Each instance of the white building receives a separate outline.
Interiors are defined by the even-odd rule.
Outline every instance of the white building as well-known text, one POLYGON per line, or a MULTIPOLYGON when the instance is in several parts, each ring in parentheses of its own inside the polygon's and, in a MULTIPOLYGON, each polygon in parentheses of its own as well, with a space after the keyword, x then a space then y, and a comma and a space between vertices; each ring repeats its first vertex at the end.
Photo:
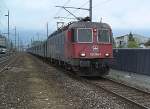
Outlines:
POLYGON ((125 36, 116 37, 115 39, 116 47, 127 47, 128 45, 128 40, 129 36, 128 38, 129 35, 123 35, 125 36))
MULTIPOLYGON (((120 47, 127 48, 128 44, 129 36, 129 34, 128 34, 118 37, 115 38, 116 47, 120 47)), ((141 48, 145 48, 144 44, 150 39, 150 38, 146 37, 136 34, 132 34, 134 38, 140 46, 141 48)))

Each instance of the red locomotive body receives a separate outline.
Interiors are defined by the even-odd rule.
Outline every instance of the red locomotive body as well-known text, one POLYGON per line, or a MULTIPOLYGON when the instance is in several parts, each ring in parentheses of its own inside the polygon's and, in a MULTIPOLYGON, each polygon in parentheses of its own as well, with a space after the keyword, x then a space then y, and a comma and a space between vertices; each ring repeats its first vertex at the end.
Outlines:
POLYGON ((112 47, 113 38, 112 37, 112 32, 111 28, 108 24, 104 23, 90 22, 80 21, 78 22, 74 22, 56 31, 52 34, 49 37, 44 43, 45 46, 39 47, 39 48, 43 50, 39 50, 36 52, 35 48, 38 48, 36 47, 31 47, 30 52, 35 54, 39 54, 38 51, 43 51, 39 53, 43 53, 39 55, 41 56, 50 60, 51 62, 56 63, 67 68, 78 72, 76 73, 83 76, 99 76, 103 75, 108 74, 109 69, 109 65, 108 64, 110 59, 113 58, 112 47), (42 48, 42 47, 46 47, 47 48, 42 48))
MULTIPOLYGON (((97 32, 96 32, 95 36, 93 33, 91 36, 93 40, 93 42, 72 42, 70 38, 67 39, 66 44, 65 51, 67 51, 65 55, 66 56, 69 58, 73 58, 78 59, 80 58, 83 59, 81 58, 86 59, 95 59, 110 58, 114 57, 112 55, 112 45, 110 41, 110 43, 108 42, 98 42, 98 36, 97 32)), ((69 30, 69 33, 68 37, 74 37, 73 35, 71 36, 70 33, 71 34, 69 30)), ((85 37, 87 36, 83 36, 81 37, 85 37)), ((96 31, 98 30, 94 29, 96 31)), ((86 29, 85 27, 84 29, 86 29)))
POLYGON ((85 72, 83 74, 83 70, 82 71, 83 75, 93 75, 93 76, 97 75, 101 75, 108 74, 109 69, 108 62, 109 59, 113 58, 112 47, 112 31, 109 25, 101 23, 85 22, 78 22, 78 24, 72 24, 69 29, 68 27, 65 43, 65 58, 70 60, 71 67, 75 69, 78 69, 78 71, 81 71, 83 68, 85 72), (94 69, 96 70, 93 71, 93 68, 94 69), (88 69, 88 71, 86 70, 85 69, 88 69))

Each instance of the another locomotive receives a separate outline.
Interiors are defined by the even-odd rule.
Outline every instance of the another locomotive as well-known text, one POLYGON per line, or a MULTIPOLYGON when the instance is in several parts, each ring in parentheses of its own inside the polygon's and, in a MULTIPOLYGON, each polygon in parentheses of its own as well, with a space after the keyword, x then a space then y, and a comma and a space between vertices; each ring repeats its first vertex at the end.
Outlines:
POLYGON ((74 22, 69 24, 63 28, 59 29, 50 35, 46 41, 41 44, 32 47, 28 49, 28 52, 33 53, 31 54, 37 55, 46 59, 53 63, 63 66, 68 69, 71 70, 75 71, 78 75, 83 76, 100 76, 108 74, 109 70, 109 64, 108 66, 109 61, 113 58, 112 48, 112 44, 113 40, 111 27, 108 24, 104 23, 93 22, 81 21, 77 21, 79 22, 74 22))

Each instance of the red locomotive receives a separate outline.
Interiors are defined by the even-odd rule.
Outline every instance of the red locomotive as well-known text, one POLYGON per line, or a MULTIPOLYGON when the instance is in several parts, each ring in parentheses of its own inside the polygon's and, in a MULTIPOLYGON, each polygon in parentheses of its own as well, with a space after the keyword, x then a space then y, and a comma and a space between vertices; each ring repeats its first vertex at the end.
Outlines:
POLYGON ((108 74, 109 70, 109 66, 108 63, 110 59, 112 59, 113 55, 112 50, 112 44, 113 40, 111 27, 107 24, 105 23, 91 22, 81 21, 77 21, 79 22, 74 22, 60 29, 59 29, 49 36, 49 37, 46 41, 41 44, 32 47, 28 49, 29 52, 47 59, 53 63, 56 63, 67 68, 68 69, 76 71, 78 75, 83 76, 100 76, 108 74))

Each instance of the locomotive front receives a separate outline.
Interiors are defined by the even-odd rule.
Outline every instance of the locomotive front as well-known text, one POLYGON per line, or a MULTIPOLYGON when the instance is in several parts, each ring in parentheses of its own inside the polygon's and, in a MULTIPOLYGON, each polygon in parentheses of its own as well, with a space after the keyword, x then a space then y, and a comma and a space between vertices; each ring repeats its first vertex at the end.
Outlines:
POLYGON ((109 25, 107 24, 102 23, 84 22, 80 22, 71 26, 69 30, 68 31, 68 41, 70 41, 70 45, 68 42, 69 45, 66 45, 66 48, 68 52, 66 52, 68 56, 71 60, 71 63, 74 69, 81 69, 79 70, 83 73, 83 77, 85 74, 85 76, 94 75, 94 76, 108 74, 109 68, 109 64, 108 66, 109 60, 113 58, 112 47, 112 31, 109 25))

